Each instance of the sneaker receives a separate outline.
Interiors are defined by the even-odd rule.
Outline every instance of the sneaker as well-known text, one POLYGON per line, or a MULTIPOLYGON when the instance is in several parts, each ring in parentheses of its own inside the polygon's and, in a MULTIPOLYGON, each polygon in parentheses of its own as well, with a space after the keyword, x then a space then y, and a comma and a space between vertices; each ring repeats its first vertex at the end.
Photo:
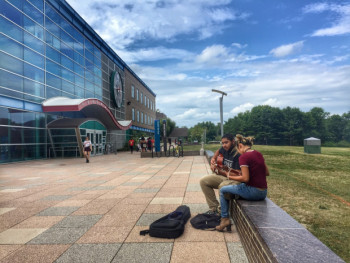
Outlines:
POLYGON ((86 159, 86 163, 88 163, 88 159, 86 159))
POLYGON ((89 163, 89 160, 87 160, 87 163, 89 163))

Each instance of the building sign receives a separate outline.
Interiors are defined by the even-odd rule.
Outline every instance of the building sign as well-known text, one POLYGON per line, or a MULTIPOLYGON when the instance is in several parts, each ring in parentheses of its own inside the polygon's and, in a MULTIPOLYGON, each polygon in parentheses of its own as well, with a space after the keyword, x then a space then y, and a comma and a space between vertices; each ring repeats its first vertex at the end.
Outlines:
POLYGON ((155 136, 155 150, 156 152, 160 152, 160 120, 155 120, 154 122, 155 134, 154 132, 155 136))
POLYGON ((116 107, 119 108, 122 106, 123 98, 123 88, 122 81, 120 75, 117 71, 113 71, 111 75, 110 88, 111 99, 116 107))

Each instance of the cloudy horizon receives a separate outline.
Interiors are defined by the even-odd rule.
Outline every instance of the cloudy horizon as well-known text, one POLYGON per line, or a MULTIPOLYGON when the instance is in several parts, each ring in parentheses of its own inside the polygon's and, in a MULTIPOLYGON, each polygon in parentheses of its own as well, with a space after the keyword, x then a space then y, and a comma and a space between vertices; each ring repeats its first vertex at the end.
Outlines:
POLYGON ((212 0, 193 0, 143 1, 139 0, 118 2, 113 0, 85 1, 83 6, 79 0, 66 0, 156 94, 156 107, 176 122, 177 126, 192 126, 203 121, 219 122, 219 94, 213 93, 211 89, 218 89, 228 93, 224 98, 224 121, 258 105, 268 105, 281 108, 296 107, 308 112, 312 107, 321 107, 332 114, 341 114, 350 111, 350 1, 341 1, 337 0, 305 4, 298 1, 288 0, 278 4, 268 1, 261 3, 250 1, 212 0))

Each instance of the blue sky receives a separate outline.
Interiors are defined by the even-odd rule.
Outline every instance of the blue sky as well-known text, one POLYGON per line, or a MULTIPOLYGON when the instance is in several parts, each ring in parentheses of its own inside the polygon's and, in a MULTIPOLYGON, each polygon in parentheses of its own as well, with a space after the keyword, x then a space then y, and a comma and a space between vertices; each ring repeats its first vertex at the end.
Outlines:
POLYGON ((206 121, 219 122, 219 94, 213 93, 211 89, 218 89, 228 93, 224 98, 224 121, 257 105, 268 105, 281 108, 288 107, 297 107, 304 111, 309 111, 313 106, 321 107, 332 114, 341 114, 350 111, 350 1, 335 1, 267 0, 263 1, 251 0, 171 0, 167 1, 145 0, 124 1, 108 0, 85 0, 83 6, 80 0, 68 0, 68 2, 139 76, 157 95, 156 107, 170 117, 179 127, 184 126, 190 127, 199 122, 206 121))

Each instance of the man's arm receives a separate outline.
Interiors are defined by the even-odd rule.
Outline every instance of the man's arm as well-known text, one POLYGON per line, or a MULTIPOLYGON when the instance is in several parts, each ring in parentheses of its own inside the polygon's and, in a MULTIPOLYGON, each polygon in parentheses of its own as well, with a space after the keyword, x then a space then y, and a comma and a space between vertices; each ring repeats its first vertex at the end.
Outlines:
POLYGON ((210 163, 211 165, 211 170, 214 171, 216 164, 216 160, 219 155, 219 148, 214 154, 212 158, 210 163))

